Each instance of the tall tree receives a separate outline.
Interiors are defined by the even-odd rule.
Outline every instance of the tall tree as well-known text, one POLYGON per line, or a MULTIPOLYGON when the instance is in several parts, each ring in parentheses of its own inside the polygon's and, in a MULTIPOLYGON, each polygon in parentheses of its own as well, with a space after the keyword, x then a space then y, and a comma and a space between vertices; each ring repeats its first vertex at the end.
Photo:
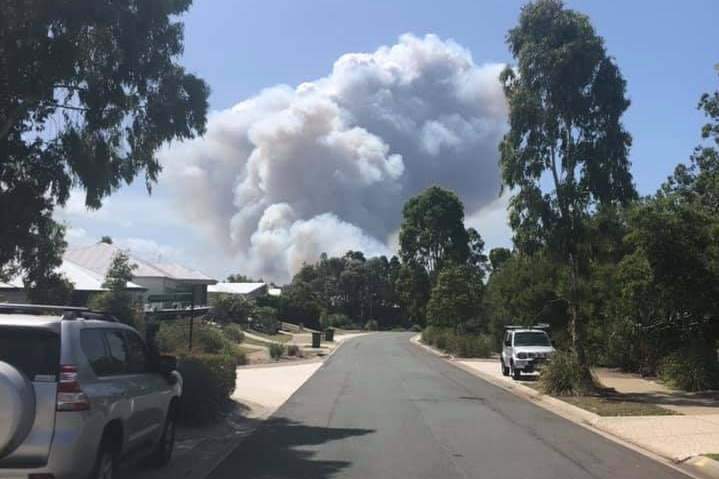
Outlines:
POLYGON ((621 124, 621 116, 630 104, 625 94, 625 81, 613 59, 607 55, 604 44, 585 15, 566 8, 560 0, 539 0, 523 7, 518 26, 508 31, 507 42, 517 62, 516 69, 507 67, 500 76, 510 108, 510 128, 500 145, 500 162, 504 186, 515 192, 510 203, 510 222, 515 232, 515 246, 527 253, 545 244, 569 271, 569 314, 573 349, 580 364, 586 366, 581 300, 582 259, 580 251, 584 233, 583 224, 590 212, 599 204, 625 203, 636 197, 627 156, 632 139, 621 124), (544 178, 549 180, 551 188, 543 189, 544 178))
POLYGON ((23 1, 3 2, 3 13, 0 17, 0 223, 4 226, 0 239, 0 277, 15 274, 32 255, 32 237, 50 217, 54 207, 65 203, 72 187, 83 188, 87 207, 98 208, 105 197, 143 172, 148 189, 157 179, 161 167, 154 154, 164 142, 196 136, 205 130, 208 88, 202 80, 186 72, 176 61, 183 51, 183 26, 179 19, 189 8, 192 0, 119 0, 108 2, 89 0, 23 1))
POLYGON ((93 297, 89 302, 89 306, 93 309, 110 313, 117 317, 121 322, 134 326, 134 322, 133 313, 131 307, 131 297, 127 292, 127 283, 133 279, 133 272, 137 267, 135 263, 130 263, 130 259, 128 255, 122 252, 118 252, 113 258, 111 263, 106 273, 102 286, 109 290, 93 297))
POLYGON ((452 328, 457 335, 461 326, 479 314, 480 297, 475 278, 476 272, 467 264, 447 266, 438 276, 436 284, 433 288, 427 306, 427 323, 431 325, 452 328))
POLYGON ((39 304, 67 305, 71 302, 73 286, 57 269, 62 265, 62 256, 67 246, 64 237, 65 227, 55 222, 48 216, 40 219, 38 224, 39 229, 30 236, 27 245, 27 251, 32 252, 32 257, 21 266, 25 272, 24 285, 30 301, 39 304))
POLYGON ((432 186, 407 201, 403 209, 403 218, 400 228, 400 255, 404 263, 421 265, 432 278, 448 263, 463 264, 470 257, 469 236, 464 224, 464 208, 462 203, 454 193, 438 186, 432 186))

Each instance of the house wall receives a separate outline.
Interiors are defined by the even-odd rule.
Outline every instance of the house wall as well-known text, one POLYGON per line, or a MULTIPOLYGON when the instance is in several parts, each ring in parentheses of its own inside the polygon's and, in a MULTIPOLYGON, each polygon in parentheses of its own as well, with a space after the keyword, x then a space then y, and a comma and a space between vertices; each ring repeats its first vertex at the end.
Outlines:
POLYGON ((27 295, 24 290, 20 289, 2 289, 0 292, 0 301, 11 303, 28 303, 29 301, 27 295))

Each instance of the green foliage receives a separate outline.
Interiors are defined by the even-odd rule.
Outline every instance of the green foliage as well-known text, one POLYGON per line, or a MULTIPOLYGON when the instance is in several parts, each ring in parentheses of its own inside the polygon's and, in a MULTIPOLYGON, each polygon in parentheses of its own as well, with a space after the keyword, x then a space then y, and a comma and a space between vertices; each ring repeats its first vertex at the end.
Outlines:
POLYGON ((530 325, 538 323, 549 323, 556 343, 562 344, 567 341, 566 335, 567 317, 566 302, 562 294, 566 289, 566 279, 560 267, 539 252, 533 255, 517 254, 511 256, 505 261, 500 269, 494 271, 488 280, 484 295, 483 310, 489 316, 488 327, 499 343, 503 334, 505 325, 530 325))
POLYGON ((672 387, 688 391, 700 391, 719 388, 719 365, 717 361, 716 350, 712 351, 708 348, 687 348, 676 352, 664 358, 659 368, 659 375, 661 379, 672 387))
POLYGON ((116 317, 122 322, 129 325, 134 326, 133 313, 131 306, 132 299, 130 295, 126 290, 128 281, 131 281, 133 277, 132 271, 138 267, 134 264, 130 264, 130 260, 128 255, 122 252, 119 252, 114 255, 111 263, 105 275, 103 287, 108 289, 109 291, 98 294, 92 297, 88 303, 89 307, 94 310, 103 311, 110 313, 116 317))
POLYGON ((213 319, 217 322, 223 324, 232 323, 246 323, 249 317, 253 316, 256 308, 254 303, 241 295, 235 295, 231 294, 219 293, 211 296, 209 300, 210 305, 213 309, 212 310, 213 319))
POLYGON ((456 334, 452 329, 443 327, 429 326, 423 332, 422 337, 422 341, 454 355, 461 357, 490 357, 497 349, 495 340, 492 336, 485 334, 474 335, 468 334, 456 334))
POLYGON ((261 280, 256 280, 248 276, 247 276, 240 274, 232 274, 227 277, 226 281, 232 283, 247 283, 264 282, 260 279, 261 280))
POLYGON ((439 273, 436 284, 433 289, 427 307, 427 318, 428 324, 436 326, 449 327, 457 334, 461 325, 478 315, 482 283, 469 266, 463 265, 459 266, 449 265, 439 273))
POLYGON ((470 256, 468 233, 464 226, 464 208, 458 197, 452 192, 437 186, 432 186, 407 201, 403 209, 403 218, 400 228, 400 256, 404 264, 416 264, 422 266, 431 277, 440 271, 445 263, 464 264, 470 256))
POLYGON ((103 235, 105 236, 102 236, 100 242, 103 243, 112 245, 113 243, 113 241, 111 237, 107 235, 103 235))
POLYGON ((228 402, 235 388, 237 362, 232 356, 216 354, 192 354, 179 357, 178 370, 183 378, 183 394, 181 399, 178 419, 183 423, 194 425, 206 424, 217 419, 228 402))
MULTIPOLYGON (((16 265, 24 274, 24 285, 31 303, 64 305, 70 304, 74 287, 56 270, 62 263, 62 257, 68 244, 64 240, 65 226, 56 223, 50 218, 45 218, 40 222, 38 230, 32 234, 31 240, 25 246, 25 255, 22 261, 16 265)), ((7 234, 13 235, 13 225, 8 225, 7 232, 0 236, 7 234)), ((3 277, 3 265, 0 259, 0 279, 3 277)), ((2 193, 0 193, 0 205, 2 205, 2 193)), ((7 268, 8 273, 14 268, 7 268)), ((0 258, 4 253, 0 252, 0 258)), ((20 234, 25 235, 26 231, 20 234)))
POLYGON ((588 375, 585 368, 581 366, 577 360, 576 355, 568 351, 558 350, 553 355, 551 359, 541 370, 540 381, 545 393, 559 396, 574 395, 580 395, 588 393, 595 389, 591 376, 588 375))
POLYGON ((106 291, 95 295, 90 298, 88 302, 88 306, 91 310, 106 312, 111 314, 117 318, 120 322, 131 326, 135 326, 133 319, 133 311, 131 307, 131 296, 125 292, 106 291))
POLYGON ((505 263, 511 258, 512 254, 511 250, 507 248, 495 248, 489 251, 489 259, 492 271, 495 272, 499 270, 502 266, 505 263))
MULTIPOLYGON (((155 342, 161 352, 166 353, 178 353, 183 351, 187 351, 189 342, 189 319, 163 322, 155 338, 155 342)), ((197 351, 209 354, 219 354, 228 349, 230 345, 229 340, 224 337, 220 329, 209 325, 199 320, 194 320, 193 325, 193 351, 197 351)))
POLYGON ((613 59, 607 55, 602 38, 598 36, 586 16, 566 8, 560 0, 539 0, 523 7, 518 26, 508 31, 507 42, 517 62, 516 70, 508 66, 500 76, 510 108, 510 128, 500 144, 500 164, 504 186, 514 192, 510 202, 510 223, 514 231, 515 244, 521 252, 530 254, 546 247, 568 271, 567 301, 572 335, 572 346, 581 365, 585 366, 584 322, 582 316, 582 272, 588 261, 582 246, 588 237, 585 221, 598 205, 625 204, 637 197, 627 159, 632 137, 622 127, 621 116, 630 104, 625 95, 625 82, 613 59), (546 191, 544 178, 550 179, 550 188, 546 191))
POLYGON ((203 81, 185 71, 177 62, 183 50, 183 27, 180 20, 191 4, 190 0, 155 2, 120 0, 98 6, 94 0, 81 0, 41 6, 32 0, 4 4, 0 38, 0 150, 3 156, 0 166, 0 223, 5 228, 0 236, 0 277, 19 267, 26 271, 37 251, 36 243, 52 219, 53 208, 67 202, 72 186, 84 189, 87 207, 99 208, 102 200, 125 183, 129 183, 140 173, 144 174, 148 187, 157 180, 161 167, 154 153, 168 141, 190 138, 204 131, 209 89, 203 81))
POLYGON ((421 326, 417 324, 413 324, 410 329, 410 331, 415 332, 422 332, 422 328, 421 326))
POLYGON ((377 331, 378 329, 378 324, 376 320, 370 320, 365 323, 363 329, 370 331, 377 331))
POLYGON ((235 343, 240 343, 244 341, 244 333, 238 325, 234 324, 228 324, 222 327, 222 331, 226 338, 235 343))
POLYGON ((279 360, 285 352, 285 345, 280 343, 271 343, 268 347, 269 355, 270 353, 271 358, 275 360, 279 360))

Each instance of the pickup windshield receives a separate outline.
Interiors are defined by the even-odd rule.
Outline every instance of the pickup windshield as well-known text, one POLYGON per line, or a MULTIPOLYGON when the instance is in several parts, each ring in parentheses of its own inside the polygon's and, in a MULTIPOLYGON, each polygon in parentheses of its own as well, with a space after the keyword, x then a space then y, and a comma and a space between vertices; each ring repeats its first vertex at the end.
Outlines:
POLYGON ((519 332, 515 333, 514 340, 514 346, 551 346, 550 341, 546 333, 539 331, 535 332, 519 332))

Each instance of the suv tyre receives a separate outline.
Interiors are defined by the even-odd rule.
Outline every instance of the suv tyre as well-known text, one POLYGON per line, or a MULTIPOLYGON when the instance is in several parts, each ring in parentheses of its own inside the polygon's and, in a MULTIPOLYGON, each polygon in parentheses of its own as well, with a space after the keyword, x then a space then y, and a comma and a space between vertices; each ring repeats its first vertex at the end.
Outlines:
POLYGON ((35 394, 33 386, 26 375, 8 363, 0 361, 0 411, 3 418, 8 421, 2 430, 0 437, 0 458, 11 453, 22 443, 29 433, 35 420, 35 394))
POLYGON ((501 365, 502 375, 506 377, 509 376, 510 372, 510 371, 509 367, 505 366, 504 361, 501 357, 500 359, 501 365))
POLYGON ((118 461, 117 447, 113 442, 110 437, 106 435, 102 441, 98 453, 95 465, 91 474, 90 479, 114 479, 117 477, 118 461))
POLYGON ((176 427, 176 406, 172 405, 169 410, 166 418, 162 436, 151 455, 147 459, 147 463, 152 466, 159 467, 165 466, 170 462, 174 447, 176 427))

